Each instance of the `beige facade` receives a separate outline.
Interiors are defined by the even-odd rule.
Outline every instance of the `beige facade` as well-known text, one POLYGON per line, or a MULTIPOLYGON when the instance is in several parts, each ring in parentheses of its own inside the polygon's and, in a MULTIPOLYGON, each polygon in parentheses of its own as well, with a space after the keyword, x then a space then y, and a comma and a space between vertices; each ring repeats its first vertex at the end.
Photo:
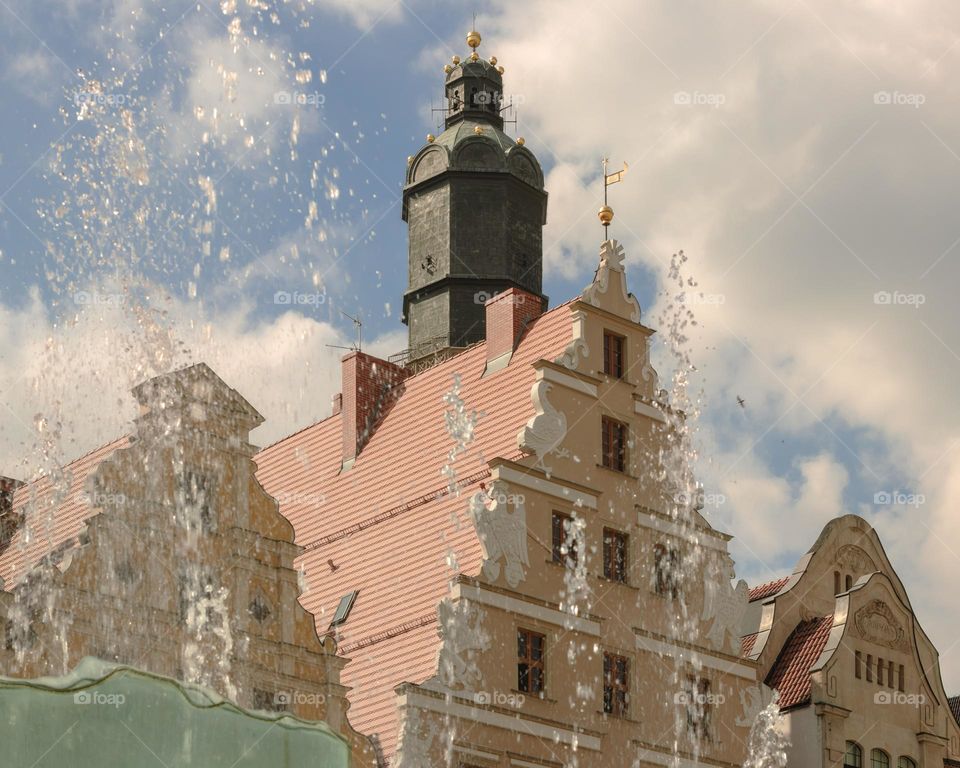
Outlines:
POLYGON ((251 406, 202 364, 148 381, 133 391, 141 407, 134 438, 120 440, 88 469, 82 460, 65 468, 60 478, 47 478, 18 488, 5 519, 16 524, 8 528, 0 561, 7 578, 6 591, 0 592, 0 613, 7 640, 0 652, 0 670, 4 676, 30 678, 68 673, 87 655, 205 686, 249 709, 287 710, 305 720, 323 720, 350 742, 355 767, 375 765, 371 743, 353 730, 347 719, 346 688, 339 683, 343 660, 330 637, 319 638, 313 617, 300 604, 293 529, 255 478, 249 431, 263 420, 251 406))
POLYGON ((866 521, 852 514, 829 522, 811 551, 800 560, 789 580, 767 598, 752 602, 747 620, 752 646, 747 656, 760 664, 764 676, 788 698, 784 725, 792 739, 789 766, 842 766, 847 765, 880 766, 935 768, 960 762, 960 728, 950 709, 941 679, 938 653, 918 622, 906 591, 886 555, 877 534, 866 521), (823 639, 799 642, 797 632, 807 622, 823 620, 823 639))
MULTIPOLYGON (((491 481, 468 501, 485 557, 480 572, 457 577, 440 612, 442 641, 435 678, 397 687, 401 735, 396 765, 521 766, 672 766, 675 752, 683 765, 741 765, 760 694, 757 664, 739 657, 739 624, 746 605, 746 584, 733 588, 727 536, 713 529, 686 498, 680 498, 660 457, 679 421, 660 393, 648 359, 650 330, 639 323, 639 306, 627 289, 620 245, 604 242, 596 278, 578 299, 556 311, 568 314, 569 343, 559 359, 536 361, 532 395, 536 415, 526 424, 515 424, 524 459, 490 459, 491 481), (553 519, 557 512, 583 521, 576 566, 554 556, 553 519), (543 638, 543 692, 524 687, 519 634, 543 638), (604 419, 626 426, 628 436, 624 469, 604 465, 604 419), (624 375, 604 371, 604 334, 624 340, 624 375), (617 574, 615 546, 623 547, 625 574, 617 574)), ((490 365, 485 376, 503 375, 490 365)))

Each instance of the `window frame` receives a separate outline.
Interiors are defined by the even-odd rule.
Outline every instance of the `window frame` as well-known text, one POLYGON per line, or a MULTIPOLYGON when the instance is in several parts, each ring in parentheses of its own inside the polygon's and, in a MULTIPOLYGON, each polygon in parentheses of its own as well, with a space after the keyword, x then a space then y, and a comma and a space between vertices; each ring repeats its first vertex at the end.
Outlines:
POLYGON ((604 714, 624 718, 629 715, 630 693, 630 658, 616 653, 603 651, 602 660, 602 672, 603 694, 602 705, 604 714), (617 666, 622 664, 622 674, 617 666))
POLYGON ((603 572, 604 578, 623 584, 628 584, 629 550, 629 534, 614 528, 604 527, 603 532, 603 572), (618 551, 614 552, 615 545, 618 551))
POLYGON ((554 510, 551 517, 552 561, 567 568, 575 568, 579 562, 579 554, 576 544, 576 538, 573 539, 573 545, 565 555, 561 550, 567 539, 566 522, 573 523, 573 516, 567 513, 554 510))
POLYGON ((844 756, 843 768, 863 768, 863 749, 856 741, 847 741, 844 756), (852 756, 853 762, 850 761, 852 756))
POLYGON ((890 754, 879 748, 872 748, 870 754, 870 768, 890 768, 890 754))
POLYGON ((710 698, 712 691, 712 684, 710 679, 690 673, 687 677, 687 693, 688 697, 686 710, 687 732, 701 741, 712 742, 712 722, 713 706, 710 698))
POLYGON ((624 335, 605 329, 603 333, 603 373, 617 379, 623 379, 626 371, 626 358, 627 340, 624 335))
POLYGON ((615 471, 626 473, 628 464, 627 445, 629 438, 629 428, 627 424, 604 414, 601 418, 601 448, 602 466, 615 471))
POLYGON ((542 697, 545 691, 545 674, 546 634, 518 626, 517 631, 517 690, 522 693, 540 696, 542 697), (539 687, 533 682, 538 678, 531 674, 531 670, 539 670, 539 687), (539 658, 535 657, 534 650, 537 640, 539 640, 539 658), (521 650, 526 652, 521 656, 521 650))

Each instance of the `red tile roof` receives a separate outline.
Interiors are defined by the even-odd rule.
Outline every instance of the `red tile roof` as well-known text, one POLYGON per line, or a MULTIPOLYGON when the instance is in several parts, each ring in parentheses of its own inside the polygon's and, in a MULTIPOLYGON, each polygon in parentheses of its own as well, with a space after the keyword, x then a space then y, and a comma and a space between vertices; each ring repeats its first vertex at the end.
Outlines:
POLYGON ((741 644, 740 657, 748 657, 752 651, 759 633, 752 633, 741 638, 741 644))
POLYGON ((958 725, 960 725, 960 696, 956 696, 948 699, 949 707, 954 717, 957 721, 958 725))
POLYGON ((100 463, 129 442, 129 437, 125 436, 107 444, 64 466, 62 472, 63 481, 53 482, 49 476, 43 476, 18 488, 14 493, 12 511, 16 514, 26 514, 26 522, 17 529, 7 547, 0 551, 0 576, 8 590, 24 577, 29 570, 45 557, 55 551, 61 552, 76 542, 85 525, 85 521, 96 513, 90 506, 85 494, 87 478, 100 463), (28 528, 33 535, 25 535, 28 528))
POLYGON ((749 601, 751 602, 769 597, 778 593, 789 581, 789 576, 761 584, 749 590, 749 601))
POLYGON ((801 621, 790 635, 766 679, 766 684, 779 692, 781 710, 808 704, 811 698, 810 669, 819 658, 825 647, 833 624, 833 615, 801 621))
POLYGON ((342 472, 341 416, 337 414, 264 449, 255 457, 260 483, 281 502, 281 512, 294 524, 297 542, 306 550, 298 562, 305 570, 310 588, 300 600, 316 616, 318 631, 324 632, 341 596, 355 589, 360 591, 348 620, 338 628, 339 651, 353 660, 343 670, 342 681, 352 687, 350 721, 358 731, 378 736, 387 757, 394 751, 397 730, 394 688, 402 682, 422 683, 436 674, 437 603, 448 594, 450 579, 459 573, 478 574, 482 558, 479 542, 466 515, 466 500, 489 475, 487 462, 495 457, 518 458, 517 433, 534 413, 530 393, 536 374, 531 364, 543 358, 552 360, 561 355, 573 336, 569 307, 563 304, 531 323, 507 367, 483 379, 487 348, 481 343, 403 382, 400 393, 349 471, 342 472), (453 443, 444 426, 444 395, 451 390, 454 374, 461 376, 460 394, 469 409, 481 413, 471 448, 456 459, 455 467, 462 486, 460 498, 447 494, 447 480, 441 473, 453 443))

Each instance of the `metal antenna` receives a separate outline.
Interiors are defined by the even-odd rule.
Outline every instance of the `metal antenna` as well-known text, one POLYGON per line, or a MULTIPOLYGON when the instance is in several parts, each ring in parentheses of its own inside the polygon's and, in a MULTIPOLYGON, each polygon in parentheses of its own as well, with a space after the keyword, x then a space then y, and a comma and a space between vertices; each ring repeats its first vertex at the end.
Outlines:
POLYGON ((361 352, 362 350, 362 321, 357 317, 352 316, 340 309, 340 313, 352 321, 357 333, 357 339, 355 344, 349 347, 327 344, 327 348, 333 348, 361 352))

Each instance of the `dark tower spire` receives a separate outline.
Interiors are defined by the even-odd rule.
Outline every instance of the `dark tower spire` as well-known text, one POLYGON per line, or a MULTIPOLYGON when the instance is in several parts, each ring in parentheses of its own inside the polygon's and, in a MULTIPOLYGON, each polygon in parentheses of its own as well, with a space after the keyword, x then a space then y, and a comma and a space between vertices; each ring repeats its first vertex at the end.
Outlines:
POLYGON ((503 132, 503 69, 492 56, 488 61, 479 56, 480 34, 471 30, 466 39, 472 51, 463 62, 456 55, 445 69, 445 130, 438 138, 428 134, 426 145, 409 162, 403 196, 403 218, 408 224, 409 256, 408 289, 404 296, 403 320, 409 328, 410 361, 435 359, 485 338, 485 299, 511 287, 521 288, 546 300, 542 293, 542 228, 546 221, 546 197, 540 165, 521 137, 514 140, 503 132))

